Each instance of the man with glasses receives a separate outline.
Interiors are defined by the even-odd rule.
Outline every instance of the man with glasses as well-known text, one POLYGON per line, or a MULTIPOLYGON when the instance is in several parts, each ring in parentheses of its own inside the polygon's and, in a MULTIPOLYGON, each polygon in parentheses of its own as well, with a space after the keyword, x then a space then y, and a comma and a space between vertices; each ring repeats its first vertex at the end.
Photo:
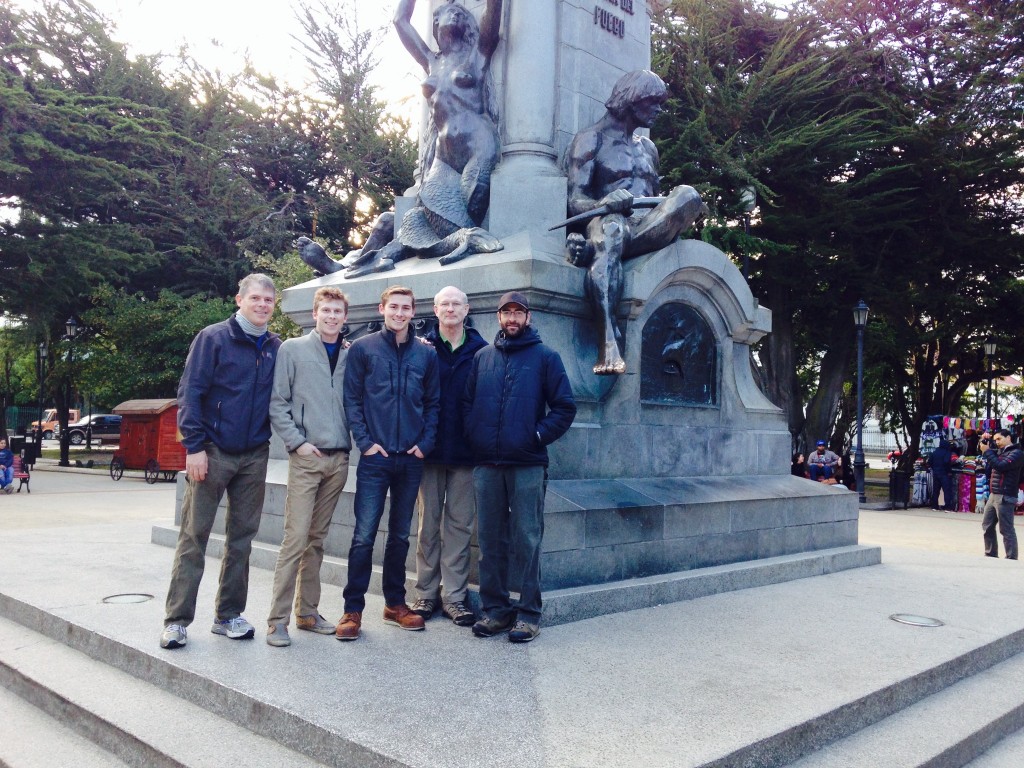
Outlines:
POLYGON ((476 516, 473 482, 474 458, 463 436, 461 400, 475 353, 488 345, 479 332, 464 325, 470 308, 466 294, 454 286, 447 286, 437 293, 434 300, 434 312, 438 319, 437 329, 428 333, 425 338, 437 351, 440 379, 440 414, 435 449, 426 455, 418 497, 419 523, 416 554, 417 570, 416 590, 418 598, 411 609, 426 620, 440 607, 445 615, 460 627, 474 624, 475 616, 465 603, 469 579, 471 538, 476 516))
POLYGON ((527 297, 511 291, 500 298, 498 314, 500 329, 493 345, 476 353, 462 402, 466 436, 479 463, 473 475, 478 518, 478 539, 480 551, 480 594, 483 617, 472 626, 477 637, 489 637, 508 631, 510 642, 530 642, 538 636, 541 613, 540 562, 548 460, 546 446, 561 437, 571 425, 577 411, 570 384, 558 353, 544 345, 533 327, 527 297), (510 582, 519 587, 520 598, 514 604, 510 598, 510 582), (516 559, 510 575, 509 558, 514 550, 516 559))

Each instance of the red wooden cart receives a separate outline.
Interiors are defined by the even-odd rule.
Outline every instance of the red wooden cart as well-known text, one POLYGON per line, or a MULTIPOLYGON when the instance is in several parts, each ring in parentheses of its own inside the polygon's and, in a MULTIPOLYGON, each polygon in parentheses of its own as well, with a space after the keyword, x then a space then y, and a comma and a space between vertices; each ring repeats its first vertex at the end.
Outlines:
POLYGON ((122 416, 119 450, 111 460, 110 469, 111 478, 116 481, 122 477, 125 469, 144 469, 146 482, 154 484, 160 475, 167 481, 174 480, 177 472, 185 468, 186 449, 178 439, 177 424, 177 399, 127 400, 112 410, 122 416))

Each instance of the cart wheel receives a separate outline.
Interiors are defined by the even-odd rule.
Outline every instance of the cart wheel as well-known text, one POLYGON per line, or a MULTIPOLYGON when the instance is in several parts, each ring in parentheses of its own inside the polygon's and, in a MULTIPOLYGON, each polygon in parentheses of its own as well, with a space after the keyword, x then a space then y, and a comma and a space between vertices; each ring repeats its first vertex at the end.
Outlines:
POLYGON ((177 471, 165 471, 161 474, 163 474, 163 481, 168 482, 174 481, 176 477, 177 471))
POLYGON ((159 463, 154 459, 150 459, 145 466, 145 479, 148 484, 153 484, 157 481, 159 473, 159 463))
POLYGON ((125 467, 124 461, 121 457, 115 456, 111 461, 109 470, 111 478, 115 481, 119 481, 123 475, 125 467))

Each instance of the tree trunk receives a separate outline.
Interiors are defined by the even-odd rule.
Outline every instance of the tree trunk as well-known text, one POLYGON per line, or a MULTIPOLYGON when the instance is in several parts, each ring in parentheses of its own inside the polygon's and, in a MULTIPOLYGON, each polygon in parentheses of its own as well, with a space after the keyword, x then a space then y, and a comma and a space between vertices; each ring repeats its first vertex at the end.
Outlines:
POLYGON ((782 300, 772 302, 772 330, 762 347, 762 360, 769 399, 785 412, 792 441, 792 450, 806 452, 806 444, 800 447, 798 439, 805 419, 795 370, 792 313, 782 300))
POLYGON ((849 344, 841 346, 835 345, 828 350, 822 359, 819 375, 818 388, 808 406, 806 419, 803 426, 803 437, 806 445, 812 445, 819 439, 828 439, 833 429, 838 407, 849 368, 851 349, 849 344))

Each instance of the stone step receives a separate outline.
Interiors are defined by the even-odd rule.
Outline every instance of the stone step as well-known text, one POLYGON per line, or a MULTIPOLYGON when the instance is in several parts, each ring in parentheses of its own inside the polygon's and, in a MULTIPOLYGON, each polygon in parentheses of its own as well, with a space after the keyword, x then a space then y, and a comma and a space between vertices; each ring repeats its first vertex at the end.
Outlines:
MULTIPOLYGON (((1018 655, 963 679, 899 711, 879 722, 793 763, 791 768, 861 768, 874 765, 890 768, 953 768, 967 765, 1006 737, 1016 733, 1024 726, 1024 653, 1018 655)), ((1024 757, 1018 751, 1014 766, 1024 765, 1024 757)))
POLYGON ((1022 762, 1022 755, 1024 755, 1024 728, 1004 738, 979 757, 967 764, 964 768, 1019 768, 1022 762))
MULTIPOLYGON (((881 561, 881 551, 878 547, 854 545, 652 576, 584 586, 544 591, 543 624, 550 626, 641 608, 693 599, 726 592, 779 583, 877 564, 881 561)), ((323 583, 344 587, 347 579, 347 560, 326 555, 320 574, 323 583)), ((254 541, 250 561, 250 566, 273 571, 279 547, 254 541)), ((172 525, 158 524, 152 527, 151 542, 172 548, 176 545, 178 529, 172 525)), ((211 558, 222 558, 224 550, 224 535, 215 533, 210 536, 206 555, 211 558)), ((380 565, 373 565, 369 590, 375 594, 382 594, 380 565)), ((479 610, 479 597, 476 589, 470 589, 468 600, 474 610, 479 610)), ((411 569, 407 574, 406 588, 410 595, 414 594, 415 574, 411 569)))
MULTIPOLYGON (((0 680, 5 698, 19 697, 23 703, 2 717, 0 759, 14 768, 28 768, 33 765, 120 766, 126 765, 150 768, 180 768, 228 763, 227 752, 243 756, 254 765, 283 765, 306 768, 323 764, 251 732, 181 698, 9 620, 0 618, 0 680), (20 744, 16 734, 19 726, 32 735, 20 744), (34 762, 37 750, 49 754, 49 762, 34 762)), ((221 695, 232 696, 228 688, 221 695)))
MULTIPOLYGON (((343 734, 327 731, 301 714, 231 685, 223 673, 204 676, 173 667, 177 652, 156 655, 118 643, 83 627, 7 599, 0 607, 40 625, 51 638, 0 617, 0 682, 129 764, 155 768, 212 765, 226 744, 258 765, 263 759, 298 768, 321 764, 210 713, 246 721, 249 727, 312 752, 330 765, 395 767, 402 765, 350 742, 343 734), (89 649, 96 659, 67 647, 53 635, 89 649), (104 660, 150 679, 153 685, 105 664, 104 660)), ((792 768, 940 767, 965 765, 1024 724, 1024 693, 1015 682, 1024 679, 1024 634, 1022 630, 817 715, 744 746, 720 758, 699 764, 701 768, 768 768, 788 765, 792 768)), ((294 658, 294 663, 305 664, 309 659, 294 658)), ((986 768, 1003 768, 998 761, 986 768)))
POLYGON ((0 711, 3 715, 0 719, 0 766, 7 768, 52 768, 56 766, 74 766, 78 768, 126 768, 127 764, 59 722, 0 684, 0 711))

